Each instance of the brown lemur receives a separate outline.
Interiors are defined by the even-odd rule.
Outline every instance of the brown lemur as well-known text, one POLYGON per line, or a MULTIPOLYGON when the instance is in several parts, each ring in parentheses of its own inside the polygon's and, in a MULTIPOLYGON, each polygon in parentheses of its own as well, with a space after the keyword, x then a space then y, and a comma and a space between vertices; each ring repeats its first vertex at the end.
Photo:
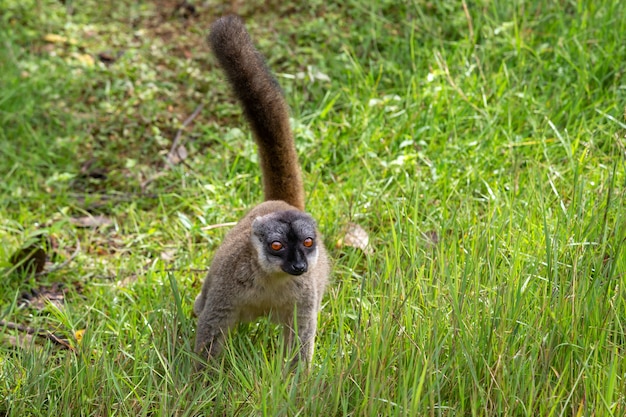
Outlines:
POLYGON ((266 315, 284 325, 285 345, 289 348, 299 348, 294 364, 299 360, 311 363, 317 326, 317 318, 330 271, 330 262, 314 219, 304 211, 304 188, 289 119, 289 109, 280 87, 266 65, 263 57, 255 48, 241 20, 235 16, 227 16, 215 21, 210 30, 209 43, 242 106, 258 147, 265 201, 248 212, 226 236, 216 252, 200 293, 196 298, 193 311, 198 318, 195 351, 204 359, 215 357, 220 351, 226 333, 238 323, 266 315))

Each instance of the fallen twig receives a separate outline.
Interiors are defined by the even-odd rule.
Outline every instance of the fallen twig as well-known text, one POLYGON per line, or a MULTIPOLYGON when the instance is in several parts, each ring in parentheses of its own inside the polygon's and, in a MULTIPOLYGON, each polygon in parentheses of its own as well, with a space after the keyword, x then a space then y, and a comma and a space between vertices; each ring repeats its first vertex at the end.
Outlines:
POLYGON ((61 346, 75 353, 75 348, 70 345, 68 340, 58 336, 51 332, 47 330, 41 330, 19 324, 2 320, 0 320, 0 327, 4 327, 21 332, 31 335, 41 337, 49 340, 56 344, 61 346))
POLYGON ((440 52, 435 52, 435 57, 441 69, 443 70, 447 80, 450 85, 464 101, 468 104, 477 112, 481 114, 486 117, 487 113, 482 109, 481 109, 468 98, 465 94, 458 86, 455 82, 451 75, 448 67, 446 62, 440 52))
POLYGON ((474 33, 471 15, 470 14, 465 0, 462 1, 462 6, 468 22, 468 26, 470 38, 472 39, 472 42, 474 42, 474 33))
MULTIPOLYGON (((204 103, 197 106, 193 113, 183 122, 181 127, 178 130, 176 134, 170 150, 169 155, 175 155, 179 157, 178 152, 179 143, 181 136, 182 138, 182 133, 187 126, 195 119, 204 107, 204 103)), ((183 159, 185 158, 180 158, 183 159)))
MULTIPOLYGON (((203 102, 197 106, 193 113, 185 120, 177 131, 170 150, 165 161, 165 170, 172 168, 175 165, 179 163, 183 164, 186 167, 191 170, 193 169, 185 160, 187 157, 186 151, 183 146, 179 144, 184 130, 198 115, 204 107, 203 102), (184 154, 180 153, 182 147, 184 154)), ((141 188, 144 192, 148 186, 158 178, 165 174, 162 172, 158 172, 141 183, 141 188)))
POLYGON ((205 274, 208 272, 208 268, 206 269, 189 268, 185 269, 181 268, 168 268, 163 271, 170 272, 177 272, 196 273, 200 273, 205 274))
POLYGON ((238 223, 236 222, 224 222, 226 223, 221 223, 209 225, 207 226, 201 227, 201 230, 205 231, 224 227, 231 227, 236 225, 238 223))
POLYGON ((75 250, 70 257, 60 264, 54 266, 47 270, 44 270, 36 274, 38 276, 43 276, 59 270, 65 267, 77 256, 80 251, 80 241, 77 237, 76 242, 76 246, 75 250))

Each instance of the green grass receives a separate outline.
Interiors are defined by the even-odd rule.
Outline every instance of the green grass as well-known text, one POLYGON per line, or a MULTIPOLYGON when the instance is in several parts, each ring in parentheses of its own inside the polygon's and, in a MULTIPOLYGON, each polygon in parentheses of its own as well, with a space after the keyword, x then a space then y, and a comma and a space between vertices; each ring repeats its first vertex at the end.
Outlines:
POLYGON ((224 354, 208 373, 194 374, 192 356, 195 322, 189 313, 212 255, 227 229, 209 226, 234 221, 261 199, 259 171, 248 129, 204 41, 209 22, 229 8, 197 2, 198 17, 186 19, 171 13, 176 2, 77 2, 0 0, 0 297, 0 320, 52 331, 70 340, 75 352, 41 340, 19 348, 11 338, 24 334, 4 328, 0 344, 0 412, 5 415, 242 415, 623 416, 626 412, 626 65, 626 12, 620 1, 444 2, 247 2, 239 7, 253 36, 280 80, 290 103, 308 194, 308 210, 318 219, 334 261, 333 281, 324 299, 312 372, 285 373, 280 329, 264 320, 241 326, 230 335, 224 354), (48 258, 60 269, 40 276, 19 273, 10 257, 40 233, 49 239, 48 258), (164 159, 181 124, 201 103, 205 106, 181 137, 189 155, 184 164, 168 167, 164 159), (369 232, 371 252, 336 245, 351 221, 369 232), (25 305, 24 293, 63 289, 62 302, 25 305), (101 214, 113 222, 99 227, 78 227, 75 219, 101 214), (97 57, 101 52, 117 58, 108 65, 97 57), (61 35, 66 40, 45 41, 48 34, 61 35))

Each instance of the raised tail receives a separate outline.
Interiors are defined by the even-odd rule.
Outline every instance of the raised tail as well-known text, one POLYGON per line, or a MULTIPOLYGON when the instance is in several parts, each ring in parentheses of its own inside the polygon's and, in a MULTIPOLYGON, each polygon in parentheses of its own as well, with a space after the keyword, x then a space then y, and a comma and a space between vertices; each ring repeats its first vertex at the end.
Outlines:
POLYGON ((259 149, 259 156, 263 180, 265 200, 282 200, 304 211, 304 190, 301 173, 289 120, 289 109, 278 83, 266 65, 263 57, 256 49, 240 18, 231 15, 217 19, 210 28, 209 44, 217 57, 236 95, 244 109, 244 113, 252 129, 254 137, 259 149))

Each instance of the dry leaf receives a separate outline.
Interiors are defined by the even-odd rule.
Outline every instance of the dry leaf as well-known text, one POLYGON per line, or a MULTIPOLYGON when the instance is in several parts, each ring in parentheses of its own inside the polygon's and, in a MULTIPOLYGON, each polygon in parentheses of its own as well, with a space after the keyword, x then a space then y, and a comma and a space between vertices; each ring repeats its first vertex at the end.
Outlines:
POLYGON ((16 336, 9 335, 4 333, 0 339, 4 344, 27 350, 33 348, 36 350, 42 350, 41 346, 37 345, 34 343, 36 339, 35 337, 29 334, 19 334, 16 336))
POLYGON ((21 273, 39 273, 43 271, 45 266, 47 257, 46 252, 39 243, 35 243, 17 251, 11 256, 10 261, 15 267, 15 270, 21 273))
POLYGON ((423 237, 429 246, 437 246, 440 240, 439 234, 436 231, 432 230, 431 231, 427 231, 422 233, 423 237))
POLYGON ((22 295, 22 301, 27 305, 37 310, 43 310, 49 302, 59 308, 61 308, 64 302, 65 294, 65 288, 63 284, 56 282, 49 286, 42 286, 22 295))
POLYGON ((163 261, 170 262, 174 260, 175 258, 176 250, 172 249, 168 250, 161 252, 160 257, 163 261))
POLYGON ((94 228, 111 224, 112 220, 105 216, 100 215, 98 216, 87 216, 76 218, 71 218, 71 223, 78 227, 90 228, 94 228))
POLYGON ((46 42, 53 43, 62 43, 66 44, 75 45, 77 44, 77 41, 74 39, 66 37, 61 35, 53 34, 47 34, 43 36, 43 38, 46 42))
POLYGON ((82 54, 76 53, 71 56, 83 65, 88 67, 92 67, 95 65, 95 61, 93 57, 91 55, 87 54, 82 54))
POLYGON ((52 34, 45 34, 43 38, 46 42, 55 43, 65 43, 69 40, 65 37, 60 35, 52 34))
POLYGON ((100 53, 97 54, 98 59, 103 63, 107 65, 110 65, 116 62, 120 57, 124 55, 124 51, 123 50, 115 52, 111 51, 104 51, 100 53))
POLYGON ((179 145, 178 147, 168 154, 167 158, 169 163, 173 165, 175 165, 186 159, 188 157, 188 153, 184 145, 179 145))
POLYGON ((368 254, 372 253, 372 249, 369 245, 369 237, 367 232, 359 225, 355 223, 349 223, 346 228, 346 230, 343 238, 339 239, 337 243, 337 247, 352 247, 360 249, 365 253, 368 254))
POLYGON ((115 284, 119 287, 128 287, 132 284, 137 281, 138 278, 136 274, 132 274, 120 280, 115 284))
POLYGON ((79 345, 81 343, 85 330, 86 329, 81 329, 76 331, 75 330, 74 335, 75 339, 79 345))
POLYGON ((54 249, 55 245, 54 240, 43 231, 38 231, 33 234, 22 244, 22 248, 13 253, 10 258, 10 262, 14 267, 16 272, 25 273, 41 273, 45 268, 48 257, 48 252, 54 249))

